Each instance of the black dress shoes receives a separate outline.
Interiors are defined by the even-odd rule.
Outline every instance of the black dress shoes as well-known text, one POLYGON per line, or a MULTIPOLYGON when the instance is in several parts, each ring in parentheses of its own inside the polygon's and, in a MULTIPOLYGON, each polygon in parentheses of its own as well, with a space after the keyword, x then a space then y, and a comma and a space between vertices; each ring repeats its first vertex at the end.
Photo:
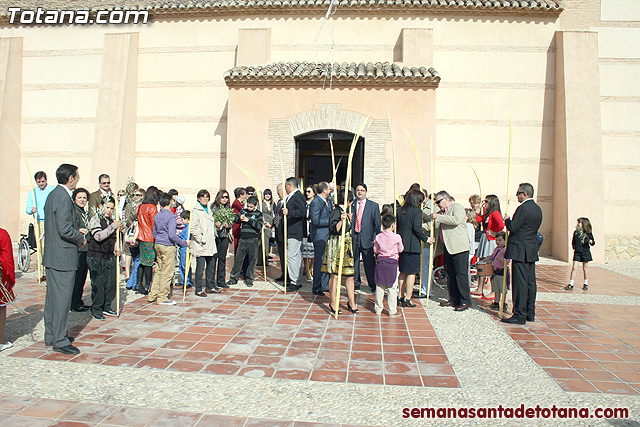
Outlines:
POLYGON ((314 294, 319 296, 323 296, 325 295, 323 291, 313 291, 314 294))
POLYGON ((535 318, 532 316, 526 316, 526 321, 529 322, 534 322, 535 318))
POLYGON ((288 284, 286 287, 286 291, 289 292, 295 292, 299 290, 300 288, 300 286, 293 284, 288 284))
POLYGON ((275 279, 273 279, 277 282, 283 282, 284 280, 284 276, 281 276, 275 279))
POLYGON ((501 322, 509 324, 514 324, 525 325, 526 323, 526 321, 517 319, 515 316, 511 316, 513 317, 507 319, 505 318, 502 319, 501 322))
POLYGON ((66 345, 68 346, 58 347, 59 348, 53 347, 53 351, 64 354, 69 355, 76 355, 80 353, 79 349, 71 345, 66 345))
POLYGON ((456 305, 451 301, 445 301, 438 304, 442 307, 447 307, 452 306, 452 307, 456 305))
POLYGON ((89 306, 83 305, 77 308, 71 308, 71 311, 74 312, 84 312, 89 310, 90 308, 89 306))
POLYGON ((469 304, 465 304, 457 306, 454 309, 454 311, 464 311, 471 307, 471 305, 469 304))
MULTIPOLYGON (((74 337, 67 336, 67 339, 71 342, 69 343, 73 343, 75 341, 74 337)), ((52 346, 52 344, 50 343, 45 342, 45 346, 52 346)))

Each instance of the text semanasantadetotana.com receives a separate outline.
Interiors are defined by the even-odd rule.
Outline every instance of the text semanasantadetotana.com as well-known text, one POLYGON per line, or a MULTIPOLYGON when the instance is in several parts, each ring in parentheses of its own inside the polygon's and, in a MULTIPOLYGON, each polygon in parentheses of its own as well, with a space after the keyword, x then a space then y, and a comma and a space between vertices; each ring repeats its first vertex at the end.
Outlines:
POLYGON ((597 418, 609 419, 618 418, 629 418, 629 408, 597 408, 593 410, 589 408, 561 407, 554 405, 550 407, 541 407, 539 404, 534 407, 527 407, 523 404, 518 407, 504 407, 500 405, 496 407, 463 407, 459 408, 447 407, 440 408, 426 407, 420 408, 416 407, 410 408, 403 408, 402 413, 402 418, 429 418, 433 419, 442 418, 460 418, 464 419, 475 418, 505 418, 509 419, 542 418, 574 419, 597 418))
POLYGON ((136 24, 140 23, 147 24, 149 16, 149 11, 127 10, 101 10, 97 11, 81 10, 49 10, 38 7, 36 10, 22 9, 19 7, 8 7, 9 23, 12 24, 112 24, 136 24))

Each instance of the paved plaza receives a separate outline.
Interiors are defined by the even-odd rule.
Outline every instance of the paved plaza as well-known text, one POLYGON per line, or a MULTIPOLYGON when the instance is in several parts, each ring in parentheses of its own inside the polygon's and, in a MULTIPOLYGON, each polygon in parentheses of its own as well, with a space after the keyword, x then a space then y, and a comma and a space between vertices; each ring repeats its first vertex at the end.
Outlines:
MULTIPOLYGON (((177 306, 161 307, 123 290, 121 317, 97 321, 87 313, 70 313, 70 332, 82 354, 71 356, 59 354, 44 346, 42 318, 45 288, 31 271, 16 279, 17 305, 28 313, 9 312, 6 339, 16 342, 14 348, 0 353, 0 426, 89 425, 135 426, 352 425, 379 426, 410 424, 490 424, 507 425, 519 422, 529 425, 585 424, 585 420, 509 420, 403 419, 403 408, 492 407, 544 406, 549 407, 630 408, 629 419, 603 420, 588 418, 586 425, 636 425, 640 418, 640 280, 595 267, 591 269, 589 291, 565 291, 569 266, 544 261, 538 265, 538 300, 536 321, 523 326, 501 324, 487 301, 475 297, 473 309, 461 313, 437 305, 447 293, 436 286, 434 299, 404 310, 402 317, 388 318, 386 308, 381 317, 374 314, 373 295, 363 292, 358 295, 359 312, 356 316, 344 309, 338 321, 328 315, 328 298, 314 295, 306 284, 300 292, 284 294, 279 286, 259 280, 251 290, 241 284, 205 298, 194 297, 191 289, 183 303, 180 289, 174 289, 177 306)), ((86 284, 85 303, 90 301, 90 286, 86 284)))

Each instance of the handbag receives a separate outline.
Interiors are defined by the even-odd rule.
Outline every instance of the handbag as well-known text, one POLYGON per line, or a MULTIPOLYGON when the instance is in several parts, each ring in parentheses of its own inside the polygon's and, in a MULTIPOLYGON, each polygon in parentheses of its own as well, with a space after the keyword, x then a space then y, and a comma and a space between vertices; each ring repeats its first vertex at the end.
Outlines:
POLYGON ((137 247, 138 243, 139 227, 138 218, 139 206, 136 212, 136 216, 131 226, 127 230, 125 234, 125 243, 132 247, 137 247))

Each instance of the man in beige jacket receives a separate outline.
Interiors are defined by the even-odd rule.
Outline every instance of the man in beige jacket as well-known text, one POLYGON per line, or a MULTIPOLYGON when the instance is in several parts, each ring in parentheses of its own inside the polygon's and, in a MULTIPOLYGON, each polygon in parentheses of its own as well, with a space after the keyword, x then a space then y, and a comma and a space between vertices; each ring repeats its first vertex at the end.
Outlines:
POLYGON ((444 253, 444 264, 448 277, 449 300, 439 304, 443 306, 454 306, 456 311, 463 311, 471 307, 471 298, 468 279, 470 246, 466 228, 466 216, 464 207, 460 204, 452 201, 450 195, 445 191, 440 191, 435 195, 434 203, 441 211, 431 213, 431 217, 435 220, 435 239, 429 238, 429 243, 436 243, 436 255, 444 253))

